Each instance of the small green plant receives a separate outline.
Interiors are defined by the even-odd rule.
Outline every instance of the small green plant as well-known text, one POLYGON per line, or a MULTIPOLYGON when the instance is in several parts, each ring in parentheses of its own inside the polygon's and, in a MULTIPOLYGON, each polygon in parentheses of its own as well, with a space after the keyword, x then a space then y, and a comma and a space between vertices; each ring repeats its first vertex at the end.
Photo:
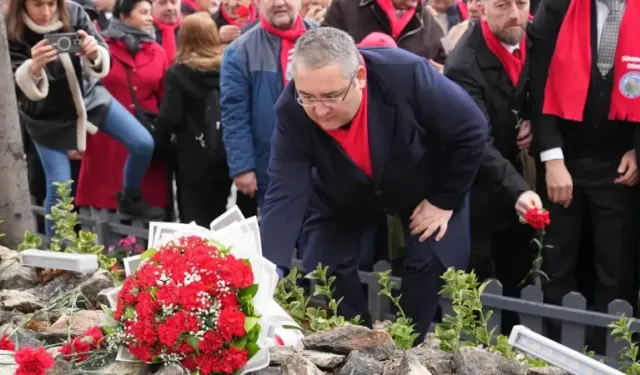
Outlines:
POLYGON ((388 271, 377 273, 378 277, 378 283, 382 288, 379 295, 388 297, 394 306, 398 309, 396 316, 396 321, 391 323, 387 329, 387 331, 394 341, 399 349, 408 349, 412 347, 419 334, 415 332, 415 326, 411 318, 407 317, 400 305, 401 294, 397 297, 393 296, 393 289, 397 284, 390 281, 391 270, 388 271))
MULTIPOLYGON (((0 240, 2 240, 5 236, 5 234, 1 232, 0 233, 0 240)), ((5 221, 0 218, 0 224, 1 226, 4 222, 5 221)))
POLYGON ((39 249, 42 245, 42 239, 36 234, 29 231, 25 231, 23 241, 18 245, 17 252, 21 252, 28 249, 39 249))
MULTIPOLYGON (((452 354, 463 346, 481 346, 490 351, 499 353, 506 358, 515 359, 517 354, 508 343, 508 337, 499 334, 495 339, 496 345, 493 344, 496 327, 489 329, 489 320, 493 315, 493 311, 484 312, 481 300, 481 296, 491 280, 487 280, 480 285, 474 272, 457 271, 453 268, 449 268, 442 277, 446 281, 439 294, 449 296, 455 316, 446 314, 443 318, 441 323, 436 326, 435 335, 440 341, 440 349, 452 354)), ((530 367, 541 367, 548 366, 546 362, 537 358, 522 357, 530 367)))
MULTIPOLYGON (((327 277, 328 267, 324 267, 320 263, 315 270, 305 276, 306 279, 315 280, 316 282, 312 296, 306 296, 303 288, 299 286, 299 282, 302 277, 299 271, 295 268, 284 278, 280 280, 277 286, 274 298, 290 315, 303 329, 304 333, 308 333, 331 329, 343 325, 348 321, 342 316, 338 315, 337 309, 342 300, 342 298, 337 301, 333 298, 335 277, 333 276, 327 277), (311 297, 322 296, 326 297, 328 310, 322 307, 310 306, 311 297)), ((356 324, 360 323, 360 317, 357 316, 349 323, 356 324)))
POLYGON ((630 328, 634 320, 633 318, 627 318, 624 313, 618 321, 611 323, 608 327, 612 329, 611 334, 615 339, 615 342, 620 342, 624 341, 626 345, 625 346, 620 353, 620 360, 631 361, 630 365, 623 366, 620 370, 621 371, 628 375, 640 375, 640 363, 638 360, 638 345, 633 340, 633 336, 635 333, 630 328))

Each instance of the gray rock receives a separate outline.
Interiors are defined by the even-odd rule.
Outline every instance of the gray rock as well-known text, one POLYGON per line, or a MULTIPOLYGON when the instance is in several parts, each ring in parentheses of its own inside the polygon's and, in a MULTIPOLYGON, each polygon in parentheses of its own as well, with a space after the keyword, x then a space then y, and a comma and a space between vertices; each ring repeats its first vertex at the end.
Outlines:
POLYGON ((45 302, 65 294, 77 287, 85 280, 91 276, 82 274, 70 272, 66 272, 44 284, 38 285, 28 290, 26 290, 45 302))
POLYGON ((322 369, 328 369, 330 370, 340 366, 345 359, 344 355, 337 354, 310 350, 301 351, 301 355, 313 363, 313 364, 322 369))
MULTIPOLYGON (((440 375, 451 375, 455 373, 452 361, 452 355, 438 349, 434 349, 427 347, 416 347, 405 351, 416 358, 420 364, 433 374, 440 375)), ((405 356, 405 352, 397 352, 389 361, 385 362, 385 367, 382 375, 395 375, 399 370, 401 364, 405 356)))
POLYGON ((20 264, 17 252, 0 246, 0 288, 5 289, 20 290, 29 288, 34 286, 38 283, 37 274, 34 268, 28 267, 24 267, 20 264))
POLYGON ((384 368, 384 364, 367 354, 357 351, 353 351, 348 355, 344 366, 339 370, 339 375, 371 375, 382 374, 384 368))
POLYGON ((44 306, 38 298, 30 293, 17 290, 8 290, 0 290, 0 303, 5 311, 9 311, 16 310, 25 313, 31 313, 43 308, 44 306))
POLYGON ((89 278, 81 283, 78 288, 94 307, 98 307, 98 296, 100 292, 106 289, 113 287, 113 280, 111 276, 107 271, 103 270, 98 270, 89 278))
POLYGON ((433 375, 426 367, 421 364, 416 355, 409 351, 406 351, 400 364, 396 372, 396 375, 433 375))
POLYGON ((105 366, 95 370, 94 373, 107 374, 130 375, 150 375, 151 373, 150 369, 148 364, 141 362, 135 362, 115 361, 105 366))
POLYGON ((18 311, 8 311, 2 310, 0 307, 0 325, 8 324, 15 325, 19 324, 24 320, 25 316, 25 314, 18 311))
POLYGON ((276 346, 268 348, 270 357, 270 365, 282 365, 288 360, 292 357, 296 357, 299 355, 299 351, 294 348, 290 346, 276 346))
POLYGON ((67 339, 70 326, 70 333, 72 337, 79 336, 86 330, 92 327, 105 325, 106 317, 102 311, 94 310, 81 310, 72 314, 70 318, 65 315, 61 317, 45 331, 38 334, 39 339, 50 344, 58 343, 67 339))
POLYGON ((46 375, 68 375, 73 373, 73 371, 68 361, 60 360, 60 359, 55 361, 55 366, 50 369, 46 371, 46 375))
MULTIPOLYGON (((36 347, 39 346, 43 346, 43 343, 37 339, 37 333, 33 331, 26 329, 19 329, 18 331, 12 334, 9 338, 14 343, 17 348, 28 346, 36 347)), ((0 336, 11 334, 17 325, 7 324, 0 327, 0 336)))
POLYGON ((263 369, 253 372, 248 373, 247 375, 282 375, 283 373, 280 367, 268 367, 264 369, 263 369))
POLYGON ((463 347, 455 353, 453 357, 453 361, 457 375, 484 375, 488 374, 497 375, 525 375, 526 371, 525 367, 518 361, 507 359, 497 353, 493 353, 476 347, 463 347))
POLYGON ((548 366, 546 367, 541 367, 531 368, 527 369, 526 375, 571 375, 570 373, 562 369, 555 367, 548 366))
POLYGON ((339 354, 348 354, 353 351, 359 351, 362 353, 367 354, 380 361, 389 359, 398 350, 392 338, 386 332, 372 330, 366 327, 347 324, 332 330, 316 332, 306 337, 302 340, 305 347, 308 349, 331 352, 339 354))
POLYGON ((170 364, 166 366, 162 366, 159 370, 154 373, 154 375, 189 375, 187 371, 177 364, 170 364))
POLYGON ((301 356, 291 357, 285 362, 281 368, 281 375, 323 375, 323 372, 307 359, 301 356))

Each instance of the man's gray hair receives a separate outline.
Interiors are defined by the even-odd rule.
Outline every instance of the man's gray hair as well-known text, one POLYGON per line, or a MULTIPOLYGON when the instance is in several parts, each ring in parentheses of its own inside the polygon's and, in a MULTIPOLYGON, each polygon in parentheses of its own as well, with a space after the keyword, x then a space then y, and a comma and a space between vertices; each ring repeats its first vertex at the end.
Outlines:
POLYGON ((360 55, 353 39, 349 34, 341 30, 330 27, 321 27, 308 30, 297 40, 294 51, 292 61, 294 72, 297 64, 301 64, 311 68, 321 68, 332 64, 336 64, 340 65, 346 78, 350 79, 359 65, 361 65, 360 55))

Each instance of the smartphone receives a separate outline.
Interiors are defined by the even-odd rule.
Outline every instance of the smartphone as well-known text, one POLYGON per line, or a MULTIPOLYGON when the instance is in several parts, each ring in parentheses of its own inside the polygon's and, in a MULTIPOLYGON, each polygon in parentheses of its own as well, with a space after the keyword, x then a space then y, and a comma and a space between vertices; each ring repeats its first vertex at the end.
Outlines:
POLYGON ((48 40, 50 44, 60 52, 73 54, 78 53, 83 51, 82 46, 82 39, 78 33, 54 33, 44 35, 44 39, 48 40))

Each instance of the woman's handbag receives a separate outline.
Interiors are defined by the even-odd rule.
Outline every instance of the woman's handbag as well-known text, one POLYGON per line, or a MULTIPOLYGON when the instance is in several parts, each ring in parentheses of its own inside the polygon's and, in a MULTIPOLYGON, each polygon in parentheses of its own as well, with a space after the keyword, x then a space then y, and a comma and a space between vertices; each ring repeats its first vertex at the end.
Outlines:
POLYGON ((135 109, 135 117, 149 132, 152 136, 155 144, 154 155, 167 155, 173 153, 175 144, 174 139, 175 137, 163 130, 156 127, 156 120, 157 114, 141 108, 137 99, 131 80, 129 69, 122 63, 125 73, 130 93, 135 109))

